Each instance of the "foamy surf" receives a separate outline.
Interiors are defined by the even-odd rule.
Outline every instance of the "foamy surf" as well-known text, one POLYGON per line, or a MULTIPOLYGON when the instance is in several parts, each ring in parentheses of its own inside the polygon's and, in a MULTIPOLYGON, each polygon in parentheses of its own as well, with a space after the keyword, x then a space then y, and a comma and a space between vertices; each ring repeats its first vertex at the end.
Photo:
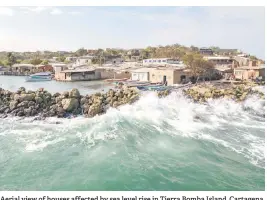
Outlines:
MULTIPOLYGON (((0 120, 0 136, 5 142, 9 141, 14 146, 19 145, 19 148, 3 145, 1 150, 7 154, 9 150, 15 155, 22 155, 27 157, 45 155, 54 155, 48 161, 53 163, 55 158, 66 157, 68 162, 83 163, 88 162, 87 166, 94 166, 104 171, 114 170, 114 173, 131 173, 141 167, 144 173, 150 170, 164 170, 171 174, 178 168, 182 170, 182 166, 202 171, 211 166, 215 169, 222 170, 230 164, 232 170, 240 171, 239 167, 257 172, 265 167, 264 147, 265 127, 265 101, 256 96, 252 96, 244 102, 240 103, 224 99, 209 100, 206 104, 198 104, 186 98, 179 92, 174 92, 167 97, 159 99, 153 92, 147 92, 135 104, 122 106, 117 109, 111 108, 103 115, 90 118, 79 117, 70 119, 48 118, 44 120, 35 120, 28 118, 23 119, 14 117, 0 120), (110 161, 120 163, 118 169, 110 161)), ((162 183, 173 179, 161 171, 162 183)), ((4 161, 9 159, 3 156, 4 161)), ((188 174, 187 179, 192 179, 188 174)))

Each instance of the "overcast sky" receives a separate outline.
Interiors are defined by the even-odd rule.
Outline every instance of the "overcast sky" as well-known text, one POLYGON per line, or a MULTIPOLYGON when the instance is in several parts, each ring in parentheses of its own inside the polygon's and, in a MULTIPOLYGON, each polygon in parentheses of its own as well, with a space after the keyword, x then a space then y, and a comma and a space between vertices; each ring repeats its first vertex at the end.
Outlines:
POLYGON ((236 48, 264 59, 265 35, 265 18, 264 7, 0 7, 0 51, 25 51, 48 50, 76 50, 81 47, 93 49, 98 48, 139 48, 156 45, 164 45, 177 43, 188 46, 192 45, 200 47, 213 46, 218 46, 222 48, 236 48))

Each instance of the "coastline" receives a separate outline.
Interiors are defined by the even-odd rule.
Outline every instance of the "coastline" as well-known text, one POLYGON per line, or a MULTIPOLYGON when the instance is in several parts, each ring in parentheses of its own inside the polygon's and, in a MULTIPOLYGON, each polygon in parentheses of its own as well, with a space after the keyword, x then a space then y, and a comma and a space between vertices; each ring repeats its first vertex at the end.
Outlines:
MULTIPOLYGON (((20 87, 16 92, 13 92, 0 88, 0 118, 5 118, 9 116, 29 117, 34 116, 38 119, 45 119, 46 117, 71 118, 79 116, 90 117, 103 114, 111 107, 116 108, 122 105, 131 104, 137 101, 142 94, 137 88, 124 86, 122 88, 116 89, 109 89, 109 91, 105 93, 98 92, 93 94, 81 95, 78 89, 75 88, 70 91, 66 91, 61 93, 57 93, 51 94, 43 88, 41 88, 35 91, 29 90, 27 91, 24 87, 20 87)), ((156 92, 158 97, 161 98, 166 97, 174 91, 182 91, 183 95, 188 98, 193 100, 196 103, 204 103, 211 99, 224 98, 233 100, 239 102, 243 101, 248 97, 254 94, 260 96, 260 98, 265 98, 264 93, 254 89, 258 84, 248 82, 235 84, 233 83, 229 84, 214 82, 207 83, 202 83, 187 85, 181 88, 177 87, 156 92)))

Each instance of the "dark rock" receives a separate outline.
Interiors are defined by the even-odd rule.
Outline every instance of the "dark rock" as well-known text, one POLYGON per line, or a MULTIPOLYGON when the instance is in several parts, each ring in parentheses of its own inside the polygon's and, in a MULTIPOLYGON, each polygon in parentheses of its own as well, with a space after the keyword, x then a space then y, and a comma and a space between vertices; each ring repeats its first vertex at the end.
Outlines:
POLYGON ((78 89, 75 88, 73 89, 69 92, 69 97, 72 98, 80 98, 80 94, 78 89))
POLYGON ((20 107, 28 107, 29 101, 24 101, 20 103, 16 106, 19 108, 20 107))
POLYGON ((19 111, 17 114, 17 116, 19 116, 20 117, 25 115, 23 111, 19 111))

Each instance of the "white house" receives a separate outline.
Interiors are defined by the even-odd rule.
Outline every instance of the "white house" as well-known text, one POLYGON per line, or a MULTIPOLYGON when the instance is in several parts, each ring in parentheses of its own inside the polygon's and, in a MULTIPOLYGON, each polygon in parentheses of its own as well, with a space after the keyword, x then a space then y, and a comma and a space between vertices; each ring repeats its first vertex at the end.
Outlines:
POLYGON ((71 62, 75 62, 77 59, 77 57, 66 57, 66 61, 71 62))
POLYGON ((53 68, 55 72, 55 74, 67 69, 68 69, 67 65, 63 63, 54 63, 50 65, 53 67, 53 68))
POLYGON ((93 56, 81 56, 83 57, 78 57, 76 60, 75 66, 88 65, 92 64, 92 59, 97 57, 93 56))
POLYGON ((151 70, 151 68, 141 68, 139 69, 133 70, 131 73, 131 79, 137 81, 149 81, 149 73, 151 70))
POLYGON ((171 64, 180 64, 180 61, 178 59, 164 58, 153 58, 149 59, 144 59, 143 62, 143 66, 155 66, 155 65, 157 66, 171 64))

